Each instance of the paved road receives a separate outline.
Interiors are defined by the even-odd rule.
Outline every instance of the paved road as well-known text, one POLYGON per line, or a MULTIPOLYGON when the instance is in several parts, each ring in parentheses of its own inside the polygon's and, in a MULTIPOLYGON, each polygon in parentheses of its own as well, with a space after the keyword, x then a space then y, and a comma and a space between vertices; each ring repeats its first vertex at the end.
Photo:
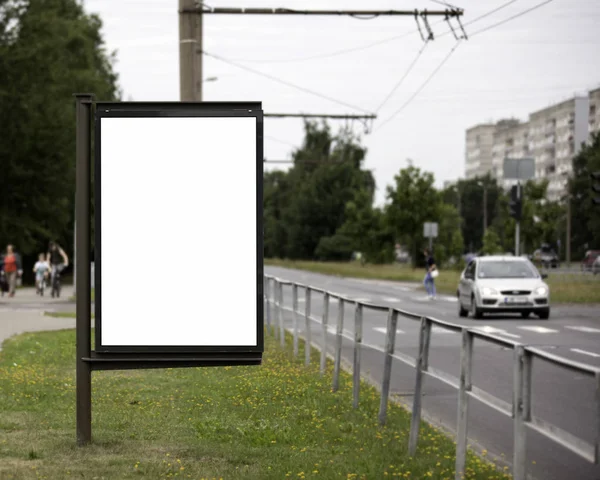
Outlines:
MULTIPOLYGON (((476 327, 525 344, 538 345, 562 356, 600 367, 600 308, 584 306, 553 306, 550 320, 524 319, 517 317, 486 317, 481 320, 458 318, 455 298, 441 295, 434 301, 429 300, 422 289, 410 284, 341 278, 267 266, 267 274, 329 290, 356 299, 391 306, 471 327, 476 327)), ((533 414, 590 443, 594 442, 597 431, 593 380, 559 368, 539 360, 534 360, 533 371, 532 404, 533 414)), ((591 465, 577 455, 530 430, 528 434, 528 472, 538 480, 600 480, 600 466, 591 465)), ((473 384, 510 404, 512 396, 512 351, 475 339, 473 367, 473 384)), ((512 457, 513 420, 472 399, 469 409, 469 437, 498 456, 512 457)), ((385 343, 386 314, 365 310, 363 314, 363 348, 362 370, 380 382, 383 362, 382 349, 385 343)), ((456 427, 457 393, 452 387, 428 376, 425 382, 423 407, 430 416, 451 429, 456 427)), ((430 366, 455 376, 459 375, 460 335, 435 329, 430 348, 430 366)), ((418 322, 399 318, 395 352, 416 357, 418 342, 418 322)), ((396 360, 393 366, 392 392, 410 397, 414 387, 414 369, 396 360)), ((329 309, 329 327, 328 348, 331 352, 338 304, 331 301, 329 309)), ((345 307, 344 331, 352 337, 354 328, 353 305, 345 307)), ((312 295, 311 314, 318 319, 322 316, 323 304, 322 295, 312 295)), ((312 341, 321 342, 320 325, 311 322, 312 341)), ((352 344, 344 339, 343 355, 347 361, 352 361, 352 344)), ((291 287, 284 290, 284 304, 291 308, 291 287)), ((299 309, 303 311, 305 302, 303 289, 299 289, 299 309)), ((292 328, 292 315, 288 312, 285 316, 286 328, 292 328)), ((304 317, 299 320, 301 334, 304 329, 304 317)))
POLYGON ((10 298, 6 295, 0 298, 0 350, 5 339, 21 333, 35 331, 57 330, 75 327, 75 318, 56 318, 43 315, 45 311, 75 311, 75 303, 69 301, 73 291, 72 287, 64 286, 60 298, 53 299, 47 295, 43 297, 37 296, 34 288, 27 288, 19 289, 14 297, 10 298))

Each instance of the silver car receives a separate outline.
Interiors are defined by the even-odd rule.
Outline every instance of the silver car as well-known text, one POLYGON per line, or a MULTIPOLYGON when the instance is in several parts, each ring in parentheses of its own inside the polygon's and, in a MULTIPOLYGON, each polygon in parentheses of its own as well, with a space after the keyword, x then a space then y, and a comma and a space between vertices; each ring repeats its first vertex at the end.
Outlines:
POLYGON ((541 319, 548 319, 550 314, 550 294, 548 285, 543 281, 548 275, 541 274, 528 258, 509 256, 485 256, 473 259, 462 273, 457 291, 459 316, 464 317, 468 316, 469 311, 475 319, 482 318, 484 313, 520 313, 526 319, 532 312, 541 319))

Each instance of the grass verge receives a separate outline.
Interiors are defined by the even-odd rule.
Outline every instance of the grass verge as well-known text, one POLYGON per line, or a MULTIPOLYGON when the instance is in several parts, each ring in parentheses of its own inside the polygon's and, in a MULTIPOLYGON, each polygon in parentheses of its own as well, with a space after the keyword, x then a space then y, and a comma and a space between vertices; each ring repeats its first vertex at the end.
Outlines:
MULTIPOLYGON (((330 275, 370 279, 378 279, 403 282, 415 282, 422 288, 422 282, 425 273, 424 269, 413 269, 404 265, 364 265, 354 262, 341 263, 335 262, 320 262, 265 259, 265 265, 297 269, 330 275)), ((600 278, 585 274, 551 273, 546 281, 550 287, 552 303, 600 303, 600 278)), ((437 292, 454 295, 456 291, 460 276, 460 271, 440 269, 440 273, 436 281, 437 292)))
MULTIPOLYGON (((43 315, 58 318, 76 318, 76 316, 75 312, 67 312, 61 311, 57 312, 49 311, 45 311, 43 315)), ((92 313, 90 318, 94 318, 94 313, 92 313)))
MULTIPOLYGON (((287 350, 281 350, 267 334, 263 366, 257 367, 231 367, 101 372, 93 373, 93 444, 84 448, 75 447, 75 411, 74 330, 24 334, 6 341, 0 356, 0 479, 104 478, 285 479, 325 478, 366 479, 403 478, 408 479, 454 479, 454 443, 432 427, 423 423, 418 452, 414 459, 407 456, 407 442, 410 420, 409 412, 396 405, 390 405, 388 423, 384 428, 377 425, 379 393, 363 382, 359 409, 353 409, 351 376, 342 372, 338 393, 329 391, 333 365, 328 363, 326 377, 318 375, 318 353, 314 348, 312 366, 306 367, 291 355, 291 337, 287 337, 287 350)), ((510 479, 509 475, 498 472, 493 464, 469 454, 467 479, 510 479)), ((301 341, 299 359, 304 359, 301 341)))

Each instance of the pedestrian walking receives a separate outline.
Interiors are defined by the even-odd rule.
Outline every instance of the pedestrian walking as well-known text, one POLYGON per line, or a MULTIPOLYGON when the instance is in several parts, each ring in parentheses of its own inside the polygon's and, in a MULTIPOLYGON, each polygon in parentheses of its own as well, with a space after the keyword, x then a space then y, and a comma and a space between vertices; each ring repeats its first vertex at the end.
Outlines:
POLYGON ((426 274, 424 280, 424 285, 428 295, 430 299, 435 299, 436 295, 435 278, 438 274, 437 269, 434 258, 428 248, 424 249, 424 253, 426 260, 426 274))
POLYGON ((8 244, 6 250, 6 254, 4 257, 4 270, 8 287, 9 297, 14 297, 16 291, 17 277, 22 275, 22 268, 20 255, 14 251, 13 245, 8 244))

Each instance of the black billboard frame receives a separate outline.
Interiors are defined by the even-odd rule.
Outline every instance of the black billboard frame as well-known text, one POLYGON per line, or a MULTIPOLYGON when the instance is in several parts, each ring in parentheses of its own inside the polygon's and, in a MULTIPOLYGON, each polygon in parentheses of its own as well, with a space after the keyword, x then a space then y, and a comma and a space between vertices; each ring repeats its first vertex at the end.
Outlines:
POLYGON ((263 232, 263 190, 262 186, 263 170, 263 114, 261 102, 96 102, 94 128, 96 141, 94 146, 95 166, 94 174, 95 216, 95 329, 95 351, 97 356, 125 354, 169 354, 173 353, 192 354, 200 354, 215 353, 221 356, 225 353, 248 354, 264 352, 264 312, 263 289, 264 267, 262 230, 263 232), (257 218, 256 231, 257 309, 257 342, 256 346, 231 346, 227 345, 209 346, 182 345, 178 346, 118 346, 102 344, 102 277, 101 210, 102 206, 101 193, 101 170, 102 164, 101 141, 101 118, 143 118, 228 117, 248 117, 256 119, 256 212, 257 218))
POLYGON ((263 204, 263 170, 264 130, 262 102, 94 102, 94 94, 74 94, 76 101, 76 331, 76 428, 77 444, 81 446, 91 443, 91 371, 96 370, 119 370, 261 365, 264 348, 264 307, 263 204), (256 262, 257 282, 257 346, 155 346, 107 347, 101 345, 101 209, 100 188, 101 180, 100 117, 256 117, 256 194, 257 222, 256 228, 257 242, 256 262), (91 203, 92 131, 94 135, 94 171, 95 237, 95 298, 95 352, 91 347, 91 220, 90 209, 91 203))

